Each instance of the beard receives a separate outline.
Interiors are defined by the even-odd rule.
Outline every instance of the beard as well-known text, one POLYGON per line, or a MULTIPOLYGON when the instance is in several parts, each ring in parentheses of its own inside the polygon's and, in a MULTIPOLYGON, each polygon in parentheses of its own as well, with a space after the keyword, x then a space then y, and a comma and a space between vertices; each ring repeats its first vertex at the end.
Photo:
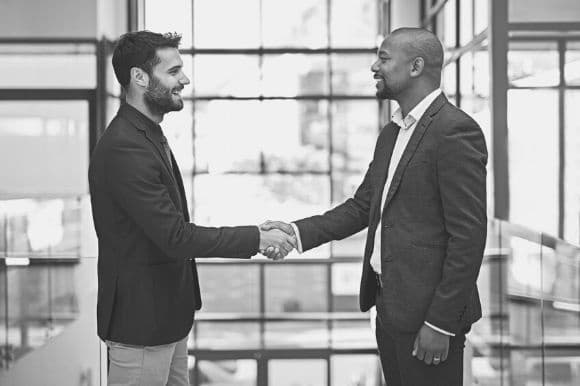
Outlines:
POLYGON ((172 111, 178 111, 182 109, 184 105, 182 99, 180 98, 176 101, 173 97, 173 92, 183 89, 183 86, 170 89, 162 85, 158 78, 151 74, 149 85, 148 85, 144 95, 144 100, 151 112, 159 114, 165 114, 172 111))
POLYGON ((377 88, 376 95, 376 97, 381 100, 389 99, 390 100, 394 99, 397 94, 397 89, 396 85, 387 85, 385 80, 384 79, 381 81, 381 85, 377 88))

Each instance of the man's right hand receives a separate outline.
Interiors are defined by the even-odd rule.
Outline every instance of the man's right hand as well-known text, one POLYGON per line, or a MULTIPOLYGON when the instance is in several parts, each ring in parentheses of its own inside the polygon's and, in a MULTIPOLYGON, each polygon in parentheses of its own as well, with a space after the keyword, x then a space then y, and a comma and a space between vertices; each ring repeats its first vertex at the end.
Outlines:
POLYGON ((264 254, 268 257, 276 260, 285 257, 292 249, 296 248, 296 240, 295 236, 286 233, 278 229, 264 229, 260 225, 260 244, 259 246, 260 252, 264 254), (265 252, 269 249, 270 253, 265 252))
MULTIPOLYGON (((293 243, 292 244, 293 248, 297 248, 297 242, 295 233, 293 228, 290 224, 279 221, 271 221, 269 220, 260 225, 260 232, 282 231, 283 232, 292 239, 293 243)), ((272 245, 265 248, 260 247, 261 253, 271 259, 276 260, 280 260, 284 258, 291 250, 285 253, 282 249, 275 246, 276 245, 272 245)))

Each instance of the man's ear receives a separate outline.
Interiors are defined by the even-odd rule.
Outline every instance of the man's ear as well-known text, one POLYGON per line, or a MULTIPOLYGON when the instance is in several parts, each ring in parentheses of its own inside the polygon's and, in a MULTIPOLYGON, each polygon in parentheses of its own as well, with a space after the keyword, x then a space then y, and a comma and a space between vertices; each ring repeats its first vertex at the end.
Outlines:
POLYGON ((134 81, 136 85, 146 88, 149 84, 149 75, 142 69, 138 67, 132 67, 130 71, 130 75, 132 80, 134 81))
POLYGON ((411 65, 411 74, 410 72, 411 77, 417 77, 421 75, 425 67, 425 62, 423 58, 421 57, 417 57, 412 60, 411 65))

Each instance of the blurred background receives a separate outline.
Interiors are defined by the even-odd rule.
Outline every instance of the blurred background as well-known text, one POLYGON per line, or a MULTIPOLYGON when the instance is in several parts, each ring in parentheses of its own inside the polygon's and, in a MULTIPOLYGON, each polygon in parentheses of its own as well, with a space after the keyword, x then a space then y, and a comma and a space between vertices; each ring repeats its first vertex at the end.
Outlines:
MULTIPOLYGON (((182 171, 193 221, 201 225, 257 224, 269 219, 292 220, 325 211, 353 194, 369 164, 379 129, 388 122, 394 106, 376 101, 370 68, 383 35, 400 26, 423 26, 436 32, 447 50, 442 88, 450 100, 477 119, 485 133, 490 155, 488 170, 489 241, 479 281, 485 315, 469 334, 465 355, 465 385, 580 385, 580 66, 580 2, 573 0, 52 0, 0 0, 0 385, 106 385, 106 350, 96 337, 96 242, 88 197, 87 170, 91 150, 120 105, 120 90, 112 72, 111 57, 116 38, 126 31, 142 29, 183 34, 181 52, 191 84, 184 91, 185 109, 167 116, 162 125, 182 171)), ((209 386, 380 386, 382 378, 369 314, 358 312, 358 293, 365 232, 275 264, 261 258, 241 262, 216 259, 198 259, 204 304, 189 339, 191 385, 209 386)))

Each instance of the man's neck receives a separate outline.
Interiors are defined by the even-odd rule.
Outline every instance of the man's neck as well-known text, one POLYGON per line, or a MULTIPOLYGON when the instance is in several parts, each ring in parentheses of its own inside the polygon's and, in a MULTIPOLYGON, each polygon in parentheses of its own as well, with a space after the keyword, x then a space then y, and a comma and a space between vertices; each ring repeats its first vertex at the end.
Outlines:
POLYGON ((163 114, 156 114, 151 111, 147 105, 142 97, 133 96, 127 95, 126 99, 126 103, 130 105, 157 124, 161 123, 163 119, 163 114))
POLYGON ((415 90, 410 90, 402 95, 396 100, 398 103, 402 113, 402 117, 406 117, 413 109, 416 106, 426 97, 439 87, 434 86, 429 87, 425 87, 419 88, 415 90))

